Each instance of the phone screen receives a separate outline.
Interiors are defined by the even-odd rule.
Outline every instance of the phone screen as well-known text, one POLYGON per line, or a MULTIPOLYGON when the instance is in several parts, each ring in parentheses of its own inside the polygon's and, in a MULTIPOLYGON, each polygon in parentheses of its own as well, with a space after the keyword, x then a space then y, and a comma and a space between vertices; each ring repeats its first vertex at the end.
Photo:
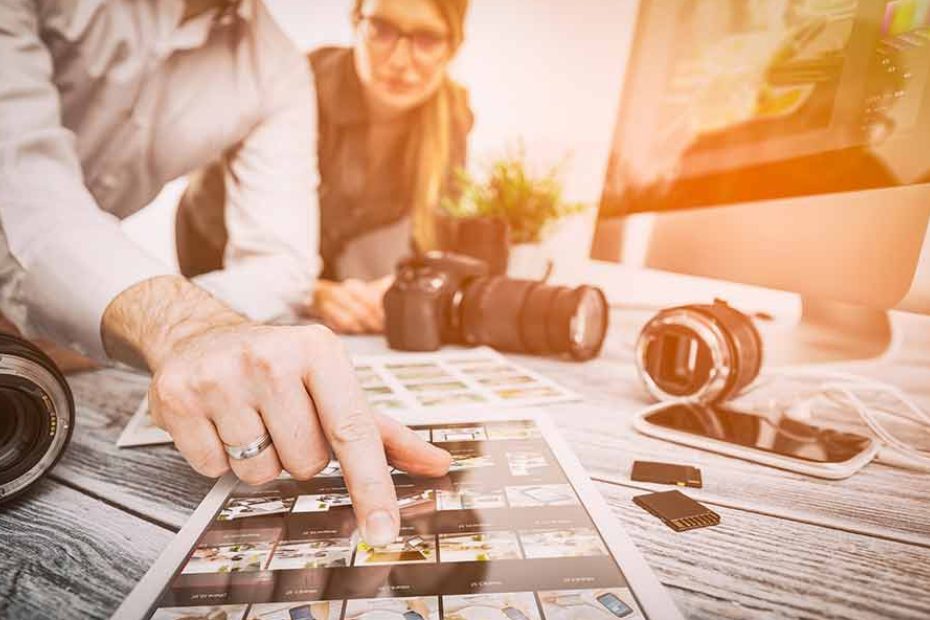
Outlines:
POLYGON ((529 620, 525 614, 518 609, 511 607, 506 607, 502 610, 509 620, 529 620))
POLYGON ((656 426, 697 436, 704 437, 806 461, 820 463, 841 463, 849 460, 868 448, 872 440, 864 436, 809 425, 782 415, 766 416, 741 411, 722 405, 707 405, 695 403, 673 403, 648 415, 644 420, 656 426))
POLYGON ((304 605, 287 610, 291 620, 314 620, 310 605, 304 605))
POLYGON ((606 593, 597 597, 597 601, 605 607, 615 616, 619 618, 625 617, 633 613, 633 609, 622 601, 615 595, 611 593, 606 593))

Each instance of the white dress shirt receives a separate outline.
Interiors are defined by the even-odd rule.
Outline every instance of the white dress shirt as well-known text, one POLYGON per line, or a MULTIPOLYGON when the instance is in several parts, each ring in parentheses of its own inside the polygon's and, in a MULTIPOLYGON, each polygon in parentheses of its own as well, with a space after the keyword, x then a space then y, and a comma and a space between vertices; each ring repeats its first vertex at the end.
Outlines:
POLYGON ((221 12, 213 11, 182 23, 184 0, 2 0, 0 10, 0 310, 28 335, 45 336, 102 357, 100 322, 107 305, 122 291, 147 278, 173 272, 134 244, 122 232, 117 222, 151 202, 165 183, 221 157, 226 163, 226 221, 229 238, 223 268, 193 281, 257 321, 285 315, 308 292, 319 270, 316 189, 316 102, 307 62, 280 30, 260 0, 244 0, 221 12))

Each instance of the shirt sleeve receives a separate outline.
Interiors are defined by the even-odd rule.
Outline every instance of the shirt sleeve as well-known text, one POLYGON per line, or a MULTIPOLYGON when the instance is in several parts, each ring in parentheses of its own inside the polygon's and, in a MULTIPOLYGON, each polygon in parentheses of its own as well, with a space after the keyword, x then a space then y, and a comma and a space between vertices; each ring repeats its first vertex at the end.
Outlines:
POLYGON ((262 76, 266 98, 261 119, 240 145, 227 154, 225 170, 225 214, 228 239, 224 255, 224 269, 193 277, 194 282, 253 319, 264 320, 293 316, 294 305, 306 299, 320 270, 321 262, 317 253, 319 220, 316 190, 318 182, 316 146, 316 97, 308 62, 280 32, 267 30, 276 28, 266 15, 258 18, 259 35, 274 39, 262 53, 267 55, 257 63, 258 70, 272 74, 262 76))
POLYGON ((121 232, 117 218, 102 211, 86 187, 72 133, 62 126, 58 92, 54 85, 51 56, 40 37, 36 3, 30 0, 3 0, 0 9, 0 201, 0 310, 28 336, 45 336, 99 358, 105 357, 99 326, 106 307, 118 294, 137 282, 173 271, 140 249, 121 232))

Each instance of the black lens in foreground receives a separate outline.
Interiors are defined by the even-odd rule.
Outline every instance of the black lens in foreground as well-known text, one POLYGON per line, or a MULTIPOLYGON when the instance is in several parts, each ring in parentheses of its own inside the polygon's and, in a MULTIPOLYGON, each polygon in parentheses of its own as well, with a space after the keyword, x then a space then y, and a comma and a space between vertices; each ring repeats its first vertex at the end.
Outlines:
POLYGON ((70 388, 54 362, 38 349, 24 340, 6 335, 0 335, 0 501, 8 500, 26 490, 57 463, 69 440, 73 428, 74 406, 70 388))
POLYGON ((35 466, 44 455, 51 442, 51 436, 49 420, 45 407, 41 399, 19 389, 7 387, 0 387, 0 485, 7 483, 35 466))

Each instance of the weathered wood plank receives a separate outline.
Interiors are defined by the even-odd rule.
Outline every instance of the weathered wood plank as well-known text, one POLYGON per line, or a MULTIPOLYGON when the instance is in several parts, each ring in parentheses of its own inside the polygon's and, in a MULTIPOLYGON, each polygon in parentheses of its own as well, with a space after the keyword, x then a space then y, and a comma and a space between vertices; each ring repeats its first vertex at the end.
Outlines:
POLYGON ((53 473, 53 477, 178 530, 192 511, 212 486, 213 481, 199 475, 190 468, 172 445, 150 446, 131 449, 116 448, 115 441, 147 389, 148 380, 146 376, 115 370, 102 370, 69 378, 79 408, 72 443, 53 473))
POLYGON ((173 536, 172 532, 146 522, 70 488, 46 479, 40 482, 34 492, 0 508, 0 619, 108 618, 173 536))
POLYGON ((721 525, 677 534, 630 501, 640 491, 600 482, 599 489, 663 583, 670 588, 679 607, 688 618, 738 619, 749 618, 930 618, 930 549, 725 508, 717 509, 722 518, 721 525))

